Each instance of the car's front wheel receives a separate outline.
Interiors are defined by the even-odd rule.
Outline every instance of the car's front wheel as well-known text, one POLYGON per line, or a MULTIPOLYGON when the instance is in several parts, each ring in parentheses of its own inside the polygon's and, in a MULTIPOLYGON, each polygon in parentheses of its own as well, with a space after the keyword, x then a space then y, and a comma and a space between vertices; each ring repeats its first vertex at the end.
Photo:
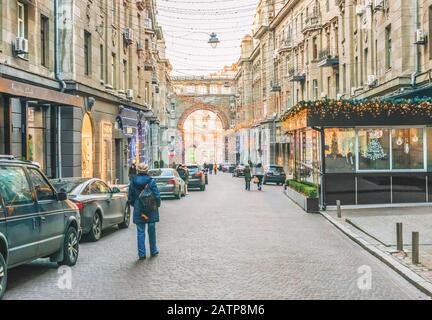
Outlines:
POLYGON ((64 244, 63 253, 64 251, 64 256, 63 261, 60 262, 59 265, 71 266, 75 265, 78 259, 79 251, 79 238, 77 228, 70 226, 66 233, 64 244))
POLYGON ((124 211, 124 218, 123 222, 118 225, 120 229, 125 229, 129 228, 130 222, 130 207, 131 206, 127 205, 124 211))
POLYGON ((100 240, 102 231, 102 223, 101 214, 100 216, 99 212, 95 212, 94 216, 93 217, 92 225, 91 229, 89 233, 89 237, 91 241, 95 242, 99 240, 100 240))
POLYGON ((7 267, 6 262, 2 254, 0 252, 0 300, 2 299, 6 290, 7 284, 7 267))

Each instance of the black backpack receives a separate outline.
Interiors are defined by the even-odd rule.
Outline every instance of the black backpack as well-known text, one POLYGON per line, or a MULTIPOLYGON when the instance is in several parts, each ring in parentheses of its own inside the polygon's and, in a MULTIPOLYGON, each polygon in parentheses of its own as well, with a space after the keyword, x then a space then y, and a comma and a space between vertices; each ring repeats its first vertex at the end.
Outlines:
POLYGON ((152 191, 150 185, 151 182, 149 182, 140 193, 139 195, 139 199, 142 209, 143 209, 143 213, 148 214, 157 210, 158 208, 156 199, 152 191))

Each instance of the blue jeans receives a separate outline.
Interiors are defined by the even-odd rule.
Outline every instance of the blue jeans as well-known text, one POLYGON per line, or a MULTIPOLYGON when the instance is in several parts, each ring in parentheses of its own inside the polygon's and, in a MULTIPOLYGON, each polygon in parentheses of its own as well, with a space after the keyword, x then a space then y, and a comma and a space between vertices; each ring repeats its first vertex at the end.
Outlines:
MULTIPOLYGON (((139 257, 145 257, 146 255, 146 248, 145 244, 146 234, 146 224, 142 224, 137 224, 137 235, 138 253, 139 257)), ((154 223, 147 224, 148 226, 149 239, 151 255, 154 255, 158 253, 158 250, 156 244, 156 225, 155 223, 154 223)))

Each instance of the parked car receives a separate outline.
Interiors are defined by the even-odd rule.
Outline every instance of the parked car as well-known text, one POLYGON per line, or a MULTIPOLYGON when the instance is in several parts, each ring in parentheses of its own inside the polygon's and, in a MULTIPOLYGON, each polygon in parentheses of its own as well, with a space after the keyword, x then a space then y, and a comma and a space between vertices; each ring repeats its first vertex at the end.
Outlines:
POLYGON ((285 183, 286 181, 286 175, 282 166, 270 165, 269 166, 265 166, 265 173, 263 181, 263 184, 272 183, 276 183, 277 185, 281 185, 285 183))
POLYGON ((81 216, 81 224, 83 232, 91 241, 98 241, 101 237, 102 231, 110 227, 117 225, 122 229, 129 227, 130 221, 130 207, 127 203, 127 195, 121 192, 118 187, 109 187, 106 183, 99 179, 93 178, 69 178, 58 180, 51 180, 57 190, 67 192, 69 199, 75 203, 79 209, 81 216))
POLYGON ((233 172, 233 177, 244 177, 244 173, 245 165, 241 164, 240 164, 236 166, 233 172))
POLYGON ((206 187, 205 179, 205 175, 200 166, 196 165, 188 165, 189 173, 189 180, 188 189, 200 189, 201 191, 205 191, 206 187))
POLYGON ((28 162, 16 160, 13 156, 0 156, 0 300, 6 291, 8 269, 27 263, 39 258, 50 258, 51 262, 56 262, 60 265, 74 266, 77 262, 79 251, 79 240, 81 235, 80 216, 77 206, 73 202, 69 201, 66 192, 57 192, 37 165, 28 162))
POLYGON ((226 164, 222 164, 221 169, 222 167, 222 172, 227 173, 233 173, 235 169, 236 165, 228 163, 224 163, 226 164))
POLYGON ((156 181, 160 194, 164 197, 168 196, 175 197, 177 200, 186 195, 186 188, 185 183, 176 170, 167 168, 165 169, 158 169, 150 170, 149 175, 153 177, 156 181))

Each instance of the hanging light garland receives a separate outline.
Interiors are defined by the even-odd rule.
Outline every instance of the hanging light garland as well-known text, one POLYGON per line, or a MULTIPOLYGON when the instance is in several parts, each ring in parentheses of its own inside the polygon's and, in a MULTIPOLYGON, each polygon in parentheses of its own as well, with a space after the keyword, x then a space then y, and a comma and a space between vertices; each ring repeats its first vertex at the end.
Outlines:
POLYGON ((308 114, 312 116, 317 116, 321 119, 332 117, 333 119, 343 117, 350 120, 353 116, 365 117, 363 116, 371 116, 375 118, 381 116, 390 116, 395 115, 403 117, 421 116, 426 117, 432 117, 432 97, 417 97, 413 99, 395 99, 387 98, 383 99, 345 100, 334 100, 328 99, 313 101, 304 101, 300 102, 295 106, 286 112, 281 118, 282 121, 289 120, 302 111, 307 110, 308 114))

